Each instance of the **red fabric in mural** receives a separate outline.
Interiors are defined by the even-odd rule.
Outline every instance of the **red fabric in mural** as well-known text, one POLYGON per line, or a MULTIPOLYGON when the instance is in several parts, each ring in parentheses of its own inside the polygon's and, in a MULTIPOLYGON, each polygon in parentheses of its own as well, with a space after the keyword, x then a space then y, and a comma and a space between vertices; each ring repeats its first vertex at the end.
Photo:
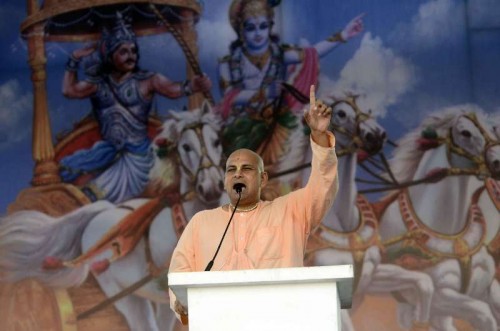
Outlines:
MULTIPOLYGON (((289 82, 304 95, 308 96, 311 84, 318 87, 319 63, 319 57, 315 48, 312 47, 304 49, 304 59, 301 64, 292 66, 289 69, 289 82)), ((287 94, 286 99, 287 103, 294 112, 301 110, 302 104, 291 95, 287 94)))

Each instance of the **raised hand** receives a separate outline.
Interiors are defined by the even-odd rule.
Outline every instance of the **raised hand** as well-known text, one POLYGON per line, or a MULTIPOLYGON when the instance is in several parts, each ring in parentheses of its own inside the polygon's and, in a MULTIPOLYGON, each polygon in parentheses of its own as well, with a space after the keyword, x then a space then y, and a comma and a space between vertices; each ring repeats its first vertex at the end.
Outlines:
POLYGON ((212 85, 212 83, 210 79, 207 75, 203 74, 205 75, 198 75, 193 78, 191 83, 193 87, 191 87, 193 92, 207 92, 211 89, 212 85))
POLYGON ((308 111, 304 114, 306 121, 312 132, 322 133, 326 132, 329 126, 331 117, 332 109, 326 105, 320 100, 316 100, 315 93, 315 86, 311 84, 310 93, 310 106, 308 111))
POLYGON ((354 37, 364 30, 362 18, 366 15, 364 13, 357 16, 350 21, 345 27, 342 31, 341 34, 342 38, 346 41, 354 37))
POLYGON ((79 60, 86 56, 90 55, 93 52, 97 49, 97 43, 92 43, 82 47, 84 48, 76 49, 77 50, 73 51, 72 56, 75 60, 79 60))

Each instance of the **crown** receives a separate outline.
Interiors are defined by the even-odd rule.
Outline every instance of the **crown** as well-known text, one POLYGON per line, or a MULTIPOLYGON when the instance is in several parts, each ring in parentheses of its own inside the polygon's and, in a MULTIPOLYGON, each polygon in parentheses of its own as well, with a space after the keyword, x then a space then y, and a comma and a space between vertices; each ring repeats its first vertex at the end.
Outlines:
POLYGON ((101 50, 102 54, 107 57, 111 55, 120 45, 127 42, 136 43, 136 37, 131 27, 131 25, 126 23, 121 13, 117 11, 115 24, 111 31, 105 28, 104 28, 102 33, 101 50))
POLYGON ((238 34, 241 29, 242 25, 246 19, 257 16, 262 15, 267 16, 271 21, 274 17, 274 7, 280 4, 280 0, 233 0, 230 7, 229 12, 229 19, 232 27, 238 34))

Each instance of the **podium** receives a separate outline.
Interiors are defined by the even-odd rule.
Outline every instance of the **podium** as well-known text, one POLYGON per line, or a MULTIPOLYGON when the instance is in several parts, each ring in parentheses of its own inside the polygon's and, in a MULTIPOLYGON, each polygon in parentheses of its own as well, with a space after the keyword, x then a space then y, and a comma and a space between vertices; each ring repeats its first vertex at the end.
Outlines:
POLYGON ((301 331, 307 330, 318 331, 340 331, 340 309, 350 308, 352 300, 353 270, 352 264, 333 266, 269 269, 175 273, 168 274, 169 286, 175 294, 177 298, 189 310, 189 331, 231 330, 236 331, 272 330, 301 331))

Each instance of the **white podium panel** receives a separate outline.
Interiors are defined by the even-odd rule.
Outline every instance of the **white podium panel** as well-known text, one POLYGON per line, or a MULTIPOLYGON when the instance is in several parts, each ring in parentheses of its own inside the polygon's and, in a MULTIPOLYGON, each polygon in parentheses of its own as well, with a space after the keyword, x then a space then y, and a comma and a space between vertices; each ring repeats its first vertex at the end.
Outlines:
POLYGON ((270 330, 305 331, 303 330, 324 331, 340 330, 340 307, 349 308, 351 303, 353 270, 351 265, 320 267, 224 271, 169 274, 169 285, 183 305, 189 308, 189 331, 236 330, 240 331, 270 330))

